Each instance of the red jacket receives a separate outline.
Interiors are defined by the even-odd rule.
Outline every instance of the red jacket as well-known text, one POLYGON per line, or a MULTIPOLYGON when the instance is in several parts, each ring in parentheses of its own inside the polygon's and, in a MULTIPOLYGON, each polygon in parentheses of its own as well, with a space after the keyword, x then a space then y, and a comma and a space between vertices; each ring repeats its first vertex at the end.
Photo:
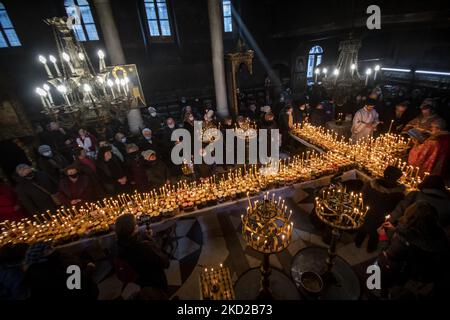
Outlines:
POLYGON ((13 221, 17 221, 28 216, 26 214, 23 210, 19 205, 16 194, 12 188, 5 184, 1 183, 0 186, 0 221, 8 220, 13 221))
POLYGON ((59 187, 59 196, 60 200, 63 205, 71 206, 71 200, 81 199, 82 201, 80 204, 94 200, 93 199, 93 190, 91 180, 85 174, 80 174, 76 182, 72 182, 68 177, 64 177, 60 182, 59 187))

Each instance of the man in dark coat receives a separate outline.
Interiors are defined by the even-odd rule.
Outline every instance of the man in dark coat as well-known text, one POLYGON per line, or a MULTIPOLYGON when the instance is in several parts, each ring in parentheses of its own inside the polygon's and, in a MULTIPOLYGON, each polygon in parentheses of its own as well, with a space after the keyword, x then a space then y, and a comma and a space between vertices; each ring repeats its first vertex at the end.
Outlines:
POLYGON ((114 140, 113 144, 120 152, 124 157, 126 153, 126 151, 127 137, 121 132, 117 132, 114 136, 114 140))
POLYGON ((84 174, 79 173, 77 167, 72 165, 68 167, 64 170, 66 177, 62 178, 59 184, 59 197, 62 204, 68 206, 72 206, 83 203, 88 202, 93 200, 93 188, 90 178, 84 174))
POLYGON ((397 182, 402 175, 402 171, 394 166, 389 166, 385 169, 383 178, 375 178, 365 184, 362 190, 363 196, 363 203, 370 208, 368 212, 367 212, 364 225, 360 228, 355 238, 355 245, 359 248, 367 235, 369 236, 367 249, 370 253, 377 249, 378 241, 378 236, 377 229, 384 221, 385 217, 393 211, 398 203, 404 198, 405 187, 397 182))
POLYGON ((37 162, 40 169, 48 174, 53 180, 58 181, 62 175, 64 169, 68 164, 67 160, 62 155, 57 152, 53 151, 51 147, 47 145, 42 145, 38 147, 39 156, 37 162))
POLYGON ((98 155, 97 164, 96 166, 98 175, 108 195, 114 195, 118 193, 122 193, 128 191, 128 181, 125 168, 123 164, 118 157, 113 154, 110 146, 105 146, 100 148, 98 155))
POLYGON ((397 104, 395 108, 391 108, 385 111, 382 118, 383 122, 381 128, 382 132, 389 132, 389 127, 391 133, 400 134, 404 128, 408 123, 410 119, 408 112, 409 101, 404 101, 397 104))
POLYGON ((61 128, 57 122, 50 122, 46 127, 45 131, 41 132, 39 136, 42 144, 48 145, 54 150, 61 152, 65 147, 65 142, 69 137, 63 128, 61 128))
POLYGON ((288 105, 280 112, 279 119, 279 127, 281 135, 281 140, 282 146, 285 151, 288 149, 291 144, 292 140, 289 133, 293 129, 294 123, 293 113, 293 109, 292 105, 288 105))
POLYGON ((308 121, 309 113, 308 109, 309 109, 308 103, 306 99, 305 98, 301 98, 297 101, 296 102, 296 106, 293 110, 293 120, 294 124, 300 124, 306 121, 308 121))
POLYGON ((141 151, 150 150, 154 150, 155 152, 159 152, 160 148, 158 140, 153 134, 153 131, 149 128, 144 128, 141 133, 142 133, 137 142, 137 145, 141 151))
POLYGON ((150 128, 154 133, 158 132, 161 128, 163 120, 157 115, 156 109, 154 107, 150 107, 148 108, 149 116, 144 117, 144 124, 145 124, 147 128, 150 128))
POLYGON ((148 182, 151 188, 159 188, 165 184, 170 182, 170 174, 168 169, 164 162, 157 158, 156 153, 152 150, 146 150, 141 153, 144 160, 145 160, 144 164, 148 182))
POLYGON ((127 173, 128 177, 129 177, 132 188, 141 192, 148 191, 149 185, 145 169, 144 159, 142 157, 139 151, 139 147, 135 144, 132 143, 127 145, 125 161, 127 173))
POLYGON ((150 287, 166 291, 168 286, 164 269, 168 268, 170 263, 168 256, 152 241, 148 239, 140 239, 138 232, 138 227, 134 215, 130 214, 125 214, 118 217, 115 224, 115 231, 117 236, 118 252, 118 258, 123 261, 131 267, 137 278, 135 282, 142 287, 150 287))
POLYGON ((57 189, 55 182, 44 172, 33 170, 29 165, 21 164, 16 167, 17 178, 17 185, 16 190, 19 201, 27 211, 31 215, 38 213, 42 213, 48 210, 55 210, 56 206, 54 201, 51 195, 56 195, 57 189))

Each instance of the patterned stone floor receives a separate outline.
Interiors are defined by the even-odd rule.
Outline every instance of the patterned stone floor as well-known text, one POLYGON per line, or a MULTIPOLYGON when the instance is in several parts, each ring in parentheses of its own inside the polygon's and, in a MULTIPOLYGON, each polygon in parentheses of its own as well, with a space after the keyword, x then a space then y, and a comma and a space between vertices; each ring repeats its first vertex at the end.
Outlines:
MULTIPOLYGON (((178 241, 178 246, 173 255, 170 266, 166 272, 168 279, 171 294, 177 296, 181 299, 200 299, 199 284, 199 272, 206 266, 214 267, 222 263, 231 269, 233 282, 248 269, 260 266, 261 255, 247 247, 241 236, 241 227, 240 216, 245 210, 246 200, 218 209, 212 209, 195 218, 178 220, 176 226, 176 234, 178 241)), ((281 270, 290 277, 291 262, 296 253, 301 249, 307 246, 326 246, 322 239, 322 231, 311 222, 311 212, 313 208, 314 192, 316 185, 306 189, 289 188, 278 192, 276 196, 281 195, 286 201, 288 208, 293 210, 294 233, 292 241, 287 249, 276 255, 271 255, 270 260, 271 265, 281 270)), ((353 245, 353 235, 344 232, 337 246, 337 253, 349 263, 358 275, 361 283, 365 283, 365 266, 374 260, 378 252, 368 254, 364 248, 358 249, 353 245)), ((135 291, 139 288, 129 286, 121 293, 122 283, 113 275, 100 283, 100 299, 106 299, 127 298, 131 292, 135 291)))

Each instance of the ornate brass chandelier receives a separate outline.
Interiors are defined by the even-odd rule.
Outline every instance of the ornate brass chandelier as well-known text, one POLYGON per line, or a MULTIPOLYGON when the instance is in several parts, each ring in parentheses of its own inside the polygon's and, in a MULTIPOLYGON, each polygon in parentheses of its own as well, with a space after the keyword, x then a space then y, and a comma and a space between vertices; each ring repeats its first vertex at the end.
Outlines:
POLYGON ((52 55, 47 56, 39 55, 38 60, 44 67, 48 80, 42 87, 36 87, 36 93, 41 99, 44 113, 67 128, 76 124, 80 125, 93 124, 111 117, 111 111, 113 110, 119 113, 127 110, 132 106, 132 102, 138 98, 142 98, 139 79, 135 65, 113 66, 106 66, 105 59, 105 53, 101 50, 97 51, 98 59, 98 71, 93 66, 82 44, 76 40, 69 18, 65 17, 54 17, 44 21, 52 27, 58 52, 56 56, 52 55))

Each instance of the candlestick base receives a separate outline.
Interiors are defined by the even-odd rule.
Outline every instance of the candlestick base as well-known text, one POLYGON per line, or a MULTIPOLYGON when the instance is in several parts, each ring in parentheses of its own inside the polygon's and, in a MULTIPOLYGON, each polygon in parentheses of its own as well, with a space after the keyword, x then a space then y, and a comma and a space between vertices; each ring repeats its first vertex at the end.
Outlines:
POLYGON ((295 285, 290 278, 281 271, 275 268, 271 268, 271 273, 268 279, 270 283, 270 293, 264 292, 261 288, 261 268, 252 268, 242 274, 235 283, 234 287, 235 295, 237 300, 300 300, 301 297, 295 285))
POLYGON ((293 258, 291 270, 291 275, 297 287, 300 289, 302 276, 306 272, 313 272, 321 276, 323 283, 323 289, 318 299, 329 300, 357 300, 361 294, 360 285, 358 277, 351 267, 344 259, 337 255, 334 257, 331 269, 328 271, 327 259, 329 254, 326 248, 318 247, 308 247, 299 251, 293 258))

